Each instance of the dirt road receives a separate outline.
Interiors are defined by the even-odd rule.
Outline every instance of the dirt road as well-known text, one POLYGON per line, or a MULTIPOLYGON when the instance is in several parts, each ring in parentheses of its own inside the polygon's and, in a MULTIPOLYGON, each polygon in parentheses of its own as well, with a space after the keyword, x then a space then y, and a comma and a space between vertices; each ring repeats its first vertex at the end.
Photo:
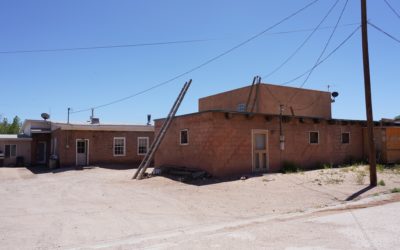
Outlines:
MULTIPOLYGON (((0 207, 0 249, 90 249, 94 248, 119 249, 146 248, 189 248, 193 249, 214 248, 262 248, 275 246, 279 249, 290 247, 320 247, 339 248, 353 242, 354 237, 350 239, 341 232, 349 226, 360 232, 356 224, 325 227, 322 221, 327 220, 336 214, 342 214, 344 222, 350 221, 347 217, 348 211, 338 211, 326 213, 317 212, 345 203, 346 198, 367 186, 356 184, 353 171, 335 170, 322 170, 293 174, 272 174, 248 179, 244 181, 237 180, 203 185, 193 185, 181 183, 161 177, 156 177, 140 181, 130 180, 133 170, 112 170, 99 168, 87 169, 80 171, 70 170, 54 173, 34 174, 25 168, 0 168, 0 195, 2 199, 0 207), (336 237, 341 237, 343 244, 336 242, 336 237)), ((400 174, 383 172, 378 177, 385 180, 385 185, 369 190, 357 198, 369 197, 373 200, 388 200, 387 195, 375 195, 381 193, 387 193, 394 187, 400 187, 400 174)), ((381 242, 373 242, 372 246, 390 246, 391 242, 386 239, 381 242)), ((389 204, 382 206, 392 211, 396 210, 389 204)), ((388 217, 388 224, 395 222, 388 217)), ((359 209, 354 212, 358 216, 359 209)))

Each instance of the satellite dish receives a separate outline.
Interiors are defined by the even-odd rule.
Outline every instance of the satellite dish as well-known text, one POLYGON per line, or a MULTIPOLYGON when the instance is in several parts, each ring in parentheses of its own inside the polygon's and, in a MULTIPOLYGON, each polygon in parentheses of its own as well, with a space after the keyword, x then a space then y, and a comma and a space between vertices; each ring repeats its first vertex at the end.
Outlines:
POLYGON ((331 94, 333 98, 336 98, 339 94, 339 93, 335 91, 336 92, 332 92, 332 94, 331 94))
POLYGON ((44 120, 46 120, 50 118, 50 115, 46 113, 42 113, 41 116, 44 120))

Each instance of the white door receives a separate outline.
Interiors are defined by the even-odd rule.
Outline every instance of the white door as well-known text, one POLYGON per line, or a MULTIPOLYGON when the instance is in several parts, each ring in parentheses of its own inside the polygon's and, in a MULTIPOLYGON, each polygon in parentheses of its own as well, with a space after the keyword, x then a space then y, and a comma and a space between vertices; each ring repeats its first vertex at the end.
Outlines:
POLYGON ((252 156, 253 168, 253 172, 267 172, 268 168, 268 131, 266 130, 253 130, 252 133, 252 156))
POLYGON ((84 166, 88 165, 88 140, 86 139, 77 139, 76 144, 76 165, 79 166, 84 166))

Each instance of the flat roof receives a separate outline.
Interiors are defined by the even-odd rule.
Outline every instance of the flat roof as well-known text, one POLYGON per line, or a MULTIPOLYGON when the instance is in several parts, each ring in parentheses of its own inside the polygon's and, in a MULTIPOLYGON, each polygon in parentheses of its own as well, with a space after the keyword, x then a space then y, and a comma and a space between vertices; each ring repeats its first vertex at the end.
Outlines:
MULTIPOLYGON (((286 89, 295 89, 299 91, 308 92, 314 92, 329 93, 330 95, 330 92, 322 90, 308 89, 290 86, 285 86, 276 84, 266 83, 260 83, 261 86, 271 87, 275 88, 286 89)), ((203 97, 199 98, 199 100, 221 95, 237 91, 242 89, 251 88, 252 84, 241 87, 234 89, 229 90, 218 93, 203 97)))
MULTIPOLYGON (((243 112, 234 111, 226 110, 205 110, 203 111, 185 114, 177 116, 174 116, 177 118, 182 117, 199 115, 205 113, 225 113, 235 115, 248 115, 246 116, 254 115, 270 117, 280 117, 280 115, 278 114, 259 113, 243 112)), ((282 115, 282 117, 287 118, 303 119, 307 119, 325 121, 345 122, 364 123, 365 123, 366 126, 366 120, 343 119, 334 119, 336 118, 328 119, 319 117, 299 116, 286 115, 282 115)), ((399 127, 400 123, 396 122, 395 122, 374 121, 375 127, 379 124, 384 127, 386 126, 390 126, 399 127)), ((167 119, 165 118, 158 118, 153 120, 156 121, 167 119)))
POLYGON ((22 141, 29 141, 33 139, 30 138, 22 135, 16 134, 0 134, 0 140, 6 140, 19 141, 17 140, 22 141))
POLYGON ((56 123, 52 123, 52 130, 60 129, 63 130, 80 130, 85 131, 83 130, 92 131, 127 131, 148 132, 154 132, 154 126, 150 125, 138 125, 116 124, 78 124, 56 123))

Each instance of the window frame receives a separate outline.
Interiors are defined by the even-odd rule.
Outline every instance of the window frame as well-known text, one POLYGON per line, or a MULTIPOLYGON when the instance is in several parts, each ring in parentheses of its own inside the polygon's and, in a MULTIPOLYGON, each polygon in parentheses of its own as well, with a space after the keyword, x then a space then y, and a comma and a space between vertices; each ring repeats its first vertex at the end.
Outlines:
POLYGON ((149 149, 149 137, 138 137, 137 140, 137 155, 146 155, 149 149), (140 153, 140 140, 142 140, 145 139, 146 141, 146 153, 140 153))
POLYGON ((309 131, 309 139, 308 141, 309 145, 319 145, 320 143, 320 135, 319 131, 309 131), (317 133, 317 139, 318 139, 316 143, 315 142, 311 142, 311 133, 317 133))
POLYGON ((247 110, 246 104, 244 103, 239 103, 238 105, 237 103, 236 111, 239 112, 246 112, 247 110))
POLYGON ((113 140, 113 156, 116 157, 122 157, 126 156, 126 138, 124 137, 114 137, 113 140), (123 153, 121 154, 116 154, 115 149, 116 151, 116 140, 123 140, 123 153))
POLYGON ((180 129, 179 136, 179 141, 180 145, 184 146, 189 145, 189 130, 187 129, 182 129, 181 131, 180 129), (186 137, 187 141, 186 143, 182 143, 182 132, 186 131, 184 132, 186 132, 186 137))
POLYGON ((5 144, 4 147, 4 157, 8 159, 15 158, 17 157, 17 144, 5 144), (14 155, 12 155, 12 146, 16 146, 15 147, 14 155), (9 155, 7 155, 7 145, 9 148, 9 155))
POLYGON ((349 132, 342 132, 341 135, 341 144, 345 144, 346 145, 350 144, 351 138, 351 133, 349 132), (347 143, 343 142, 343 136, 344 134, 348 134, 348 142, 347 143))

